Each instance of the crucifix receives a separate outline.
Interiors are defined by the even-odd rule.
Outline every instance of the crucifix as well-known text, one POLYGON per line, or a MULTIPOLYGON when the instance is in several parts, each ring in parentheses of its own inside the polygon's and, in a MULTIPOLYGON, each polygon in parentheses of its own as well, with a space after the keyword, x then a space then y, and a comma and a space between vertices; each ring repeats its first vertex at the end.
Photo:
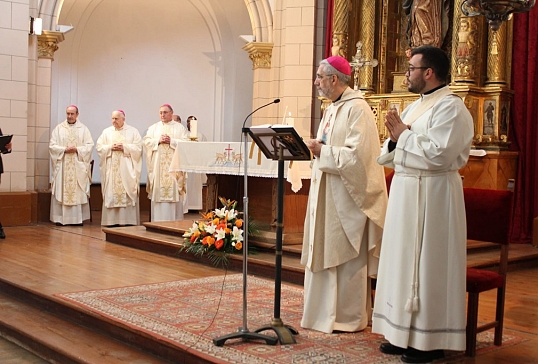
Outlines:
POLYGON ((379 64, 377 59, 366 60, 361 51, 363 45, 362 41, 358 41, 356 44, 357 49, 355 54, 352 58, 352 62, 350 62, 350 66, 353 67, 354 73, 354 90, 358 90, 359 76, 360 69, 366 66, 376 67, 379 64))

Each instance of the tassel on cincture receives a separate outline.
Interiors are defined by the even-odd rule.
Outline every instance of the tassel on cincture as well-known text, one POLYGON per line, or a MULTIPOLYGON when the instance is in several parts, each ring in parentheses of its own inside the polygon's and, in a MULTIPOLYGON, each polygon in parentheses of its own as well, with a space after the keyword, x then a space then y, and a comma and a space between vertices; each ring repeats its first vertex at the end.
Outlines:
POLYGON ((413 304, 413 300, 412 298, 408 298, 408 299, 405 306, 405 311, 410 313, 413 312, 413 307, 411 306, 413 306, 412 302, 413 304))
POLYGON ((405 307, 405 311, 410 313, 415 312, 417 312, 419 308, 419 298, 417 297, 409 297, 407 301, 405 307))
POLYGON ((419 309, 419 299, 418 297, 414 297, 413 300, 413 308, 412 306, 413 312, 417 312, 419 309))

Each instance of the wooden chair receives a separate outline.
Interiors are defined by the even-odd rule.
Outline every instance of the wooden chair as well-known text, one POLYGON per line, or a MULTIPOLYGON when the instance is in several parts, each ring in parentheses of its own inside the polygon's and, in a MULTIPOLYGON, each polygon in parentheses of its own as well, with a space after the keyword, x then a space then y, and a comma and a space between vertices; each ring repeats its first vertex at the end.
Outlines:
POLYGON ((476 355, 476 337, 479 332, 495 328, 494 339, 494 344, 499 347, 502 343, 502 337, 504 310, 506 279, 507 271, 513 192, 509 191, 464 188, 464 194, 467 224, 467 239, 500 244, 500 262, 497 272, 485 269, 467 268, 466 288, 468 295, 466 338, 466 355, 471 357, 476 355), (497 288, 496 312, 494 321, 478 326, 478 313, 479 293, 497 288))

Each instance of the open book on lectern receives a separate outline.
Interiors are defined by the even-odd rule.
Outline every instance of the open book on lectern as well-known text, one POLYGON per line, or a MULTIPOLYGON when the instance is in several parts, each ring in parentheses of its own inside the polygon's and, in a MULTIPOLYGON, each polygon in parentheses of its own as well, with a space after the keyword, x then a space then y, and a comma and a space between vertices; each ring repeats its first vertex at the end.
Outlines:
POLYGON ((282 146, 283 152, 283 160, 311 160, 311 152, 297 132, 292 126, 280 124, 271 125, 267 124, 265 125, 251 126, 248 133, 256 144, 268 159, 279 160, 279 151, 282 146))

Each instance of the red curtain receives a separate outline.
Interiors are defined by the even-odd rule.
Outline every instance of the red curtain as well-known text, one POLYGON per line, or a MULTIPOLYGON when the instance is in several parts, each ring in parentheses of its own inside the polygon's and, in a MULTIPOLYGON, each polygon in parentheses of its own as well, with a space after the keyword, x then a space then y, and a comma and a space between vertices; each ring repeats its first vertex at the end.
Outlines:
POLYGON ((538 112, 536 108, 538 104, 538 71, 537 67, 538 57, 538 6, 535 6, 530 12, 515 14, 514 20, 513 43, 512 86, 514 93, 511 124, 510 140, 514 149, 519 151, 518 166, 515 190, 515 206, 512 229, 512 243, 529 243, 532 238, 532 224, 534 217, 538 216, 538 181, 536 177, 538 164, 537 160, 538 152, 538 112))
POLYGON ((332 22, 334 10, 334 0, 328 0, 327 5, 326 27, 325 38, 325 49, 324 58, 331 57, 332 39, 333 24, 332 22))

